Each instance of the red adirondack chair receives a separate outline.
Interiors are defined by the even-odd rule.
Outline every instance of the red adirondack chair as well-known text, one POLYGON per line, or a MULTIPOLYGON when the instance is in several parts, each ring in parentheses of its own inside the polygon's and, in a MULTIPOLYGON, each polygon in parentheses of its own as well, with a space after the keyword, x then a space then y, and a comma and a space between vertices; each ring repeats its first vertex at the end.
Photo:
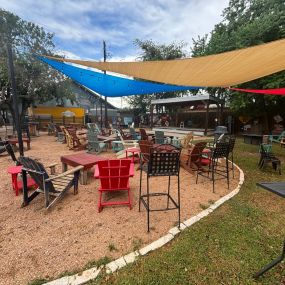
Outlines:
POLYGON ((100 183, 99 192, 98 213, 102 210, 103 206, 118 205, 129 205, 130 210, 131 208, 130 188, 129 184, 130 172, 131 160, 127 159, 117 159, 115 160, 107 160, 99 161, 98 164, 99 175, 100 183), (107 202, 102 201, 102 192, 114 192, 117 191, 128 191, 128 201, 115 201, 107 202))

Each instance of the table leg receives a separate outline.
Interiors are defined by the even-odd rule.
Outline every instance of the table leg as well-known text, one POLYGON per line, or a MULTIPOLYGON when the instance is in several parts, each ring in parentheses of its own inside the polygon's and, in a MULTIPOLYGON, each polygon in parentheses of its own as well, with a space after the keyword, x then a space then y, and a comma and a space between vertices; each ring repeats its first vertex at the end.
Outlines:
POLYGON ((67 171, 68 167, 67 168, 67 164, 62 162, 62 172, 63 172, 67 171))
POLYGON ((283 250, 283 251, 281 255, 275 259, 270 263, 267 265, 262 269, 256 273, 254 274, 254 278, 258 278, 259 277, 269 270, 282 261, 285 257, 285 241, 284 239, 283 250))
POLYGON ((80 184, 85 185, 87 185, 87 170, 84 169, 80 171, 80 184))
POLYGON ((27 184, 27 174, 25 170, 22 170, 22 174, 23 188, 23 206, 27 206, 29 203, 28 191, 27 184))
POLYGON ((132 163, 134 163, 134 155, 135 155, 133 151, 132 153, 132 163))
POLYGON ((18 174, 13 173, 12 176, 12 186, 15 192, 16 196, 20 195, 19 194, 18 184, 17 179, 18 174))
POLYGON ((30 150, 30 141, 27 141, 27 150, 30 150))

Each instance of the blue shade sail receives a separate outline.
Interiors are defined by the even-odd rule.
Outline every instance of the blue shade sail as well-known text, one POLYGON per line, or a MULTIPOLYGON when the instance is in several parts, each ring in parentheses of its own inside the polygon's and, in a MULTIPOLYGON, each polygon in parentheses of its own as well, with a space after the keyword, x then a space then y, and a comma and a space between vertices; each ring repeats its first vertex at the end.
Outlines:
POLYGON ((124 78, 120 77, 89 70, 72 65, 47 58, 41 56, 37 56, 37 58, 66 75, 76 82, 92 90, 101 95, 109 97, 118 97, 136 95, 149 94, 161 92, 168 92, 190 90, 196 90, 201 87, 182 86, 154 83, 150 82, 124 78))

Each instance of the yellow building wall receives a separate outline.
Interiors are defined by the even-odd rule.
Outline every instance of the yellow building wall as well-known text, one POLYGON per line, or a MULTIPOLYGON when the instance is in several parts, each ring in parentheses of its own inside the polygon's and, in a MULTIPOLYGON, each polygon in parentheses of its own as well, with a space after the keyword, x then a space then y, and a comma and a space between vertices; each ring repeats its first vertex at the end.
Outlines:
POLYGON ((55 106, 51 107, 45 106, 41 106, 39 107, 33 108, 33 114, 36 115, 50 115, 54 117, 52 118, 62 118, 63 115, 62 114, 63 112, 70 111, 74 113, 75 115, 75 117, 84 117, 85 113, 85 111, 83 108, 73 107, 59 107, 55 106))

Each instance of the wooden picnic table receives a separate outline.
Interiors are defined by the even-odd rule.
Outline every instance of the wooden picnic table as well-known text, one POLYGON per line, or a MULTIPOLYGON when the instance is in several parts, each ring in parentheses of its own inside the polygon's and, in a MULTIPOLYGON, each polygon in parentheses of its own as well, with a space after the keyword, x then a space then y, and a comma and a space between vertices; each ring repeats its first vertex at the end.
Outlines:
POLYGON ((76 153, 78 154, 74 154, 62 156, 61 155, 62 169, 63 172, 67 171, 68 165, 73 167, 80 166, 84 166, 84 167, 80 172, 80 183, 84 185, 88 184, 87 183, 87 175, 88 169, 92 168, 97 162, 101 160, 105 160, 107 158, 102 157, 98 157, 98 156, 86 153, 76 153))
MULTIPOLYGON (((8 139, 9 144, 13 145, 14 146, 17 144, 19 144, 18 138, 12 138, 8 139)), ((22 140, 24 144, 25 142, 27 146, 27 150, 30 150, 31 146, 30 148, 30 139, 28 138, 23 137, 22 140)))

